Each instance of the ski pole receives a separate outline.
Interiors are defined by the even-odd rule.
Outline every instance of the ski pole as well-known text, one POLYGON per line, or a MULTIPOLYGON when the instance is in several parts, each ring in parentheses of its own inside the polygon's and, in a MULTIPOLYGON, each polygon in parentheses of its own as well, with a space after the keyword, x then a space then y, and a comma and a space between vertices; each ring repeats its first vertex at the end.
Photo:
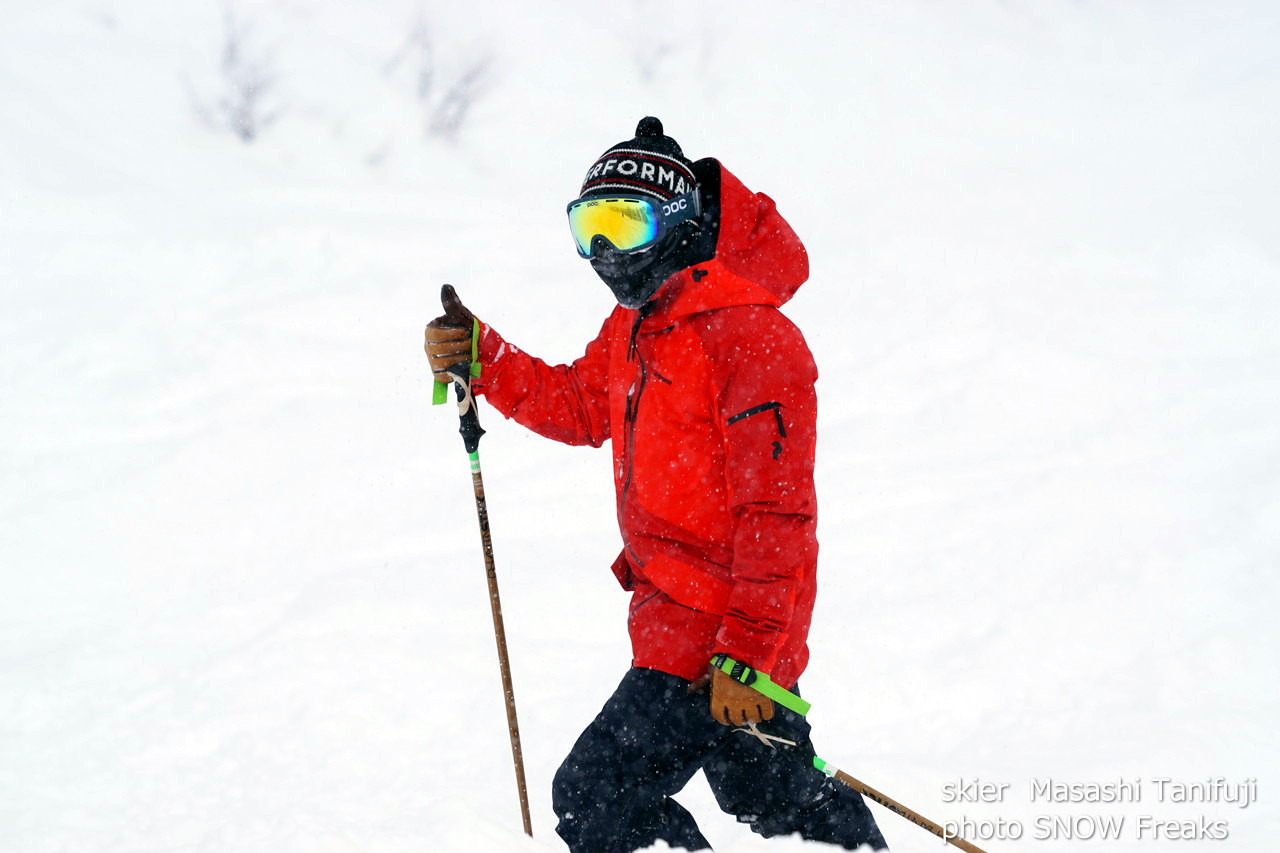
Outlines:
MULTIPOLYGON (((814 754, 812 762, 815 768, 876 802, 890 811, 929 831, 951 844, 969 853, 986 853, 981 849, 857 779, 814 754)), ((711 658, 711 664, 736 680, 754 688, 775 702, 802 716, 806 716, 812 705, 796 694, 773 682, 767 674, 756 671, 721 653, 711 658)), ((766 734, 762 739, 772 748, 777 748, 768 743, 769 738, 766 734)))
POLYGON ((476 402, 471 391, 471 371, 467 364, 456 364, 449 368, 456 388, 460 421, 459 431, 470 459, 472 481, 484 560, 502 683, 505 700, 510 742, 525 835, 532 836, 531 820, 510 665, 498 586, 478 448, 480 438, 485 433, 479 422, 476 402))
POLYGON ((947 842, 969 853, 985 853, 985 851, 894 800, 815 755, 812 762, 817 769, 841 782, 861 794, 876 802, 890 811, 927 830, 947 842))

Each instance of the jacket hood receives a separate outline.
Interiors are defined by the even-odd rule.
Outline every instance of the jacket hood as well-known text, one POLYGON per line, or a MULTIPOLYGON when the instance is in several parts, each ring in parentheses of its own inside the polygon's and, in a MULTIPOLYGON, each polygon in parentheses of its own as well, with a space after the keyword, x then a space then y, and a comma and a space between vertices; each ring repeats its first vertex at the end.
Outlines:
POLYGON ((656 297, 653 313, 672 319, 714 309, 738 305, 765 305, 777 307, 788 301, 808 278, 808 259, 805 247, 767 194, 752 192, 714 157, 694 162, 702 207, 702 231, 691 256, 699 259, 667 281, 656 297))

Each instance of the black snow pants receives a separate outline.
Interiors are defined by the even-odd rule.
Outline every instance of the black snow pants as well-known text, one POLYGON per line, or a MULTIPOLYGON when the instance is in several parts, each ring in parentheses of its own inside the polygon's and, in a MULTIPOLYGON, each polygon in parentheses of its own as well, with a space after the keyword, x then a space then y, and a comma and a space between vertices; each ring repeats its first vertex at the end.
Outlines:
POLYGON ((559 819, 557 831, 573 853, 629 853, 663 840, 672 847, 693 850, 710 849, 691 814, 672 799, 701 768, 721 808, 765 837, 791 833, 852 849, 864 844, 883 850, 886 844, 862 796, 813 768, 809 726, 803 717, 777 705, 773 719, 758 726, 762 731, 798 743, 769 748, 753 736, 718 724, 709 714, 707 694, 689 695, 687 680, 653 670, 631 668, 597 717, 581 735, 556 774, 553 785, 553 807, 559 819))

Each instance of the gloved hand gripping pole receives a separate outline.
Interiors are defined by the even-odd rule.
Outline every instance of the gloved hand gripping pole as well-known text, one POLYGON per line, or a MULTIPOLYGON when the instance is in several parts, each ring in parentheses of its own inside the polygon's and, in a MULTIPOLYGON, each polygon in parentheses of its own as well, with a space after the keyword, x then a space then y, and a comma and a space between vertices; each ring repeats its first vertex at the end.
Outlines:
MULTIPOLYGON (((877 803, 895 814, 940 837, 943 841, 969 853, 986 853, 982 849, 954 833, 947 827, 934 822, 817 756, 813 755, 811 759, 813 767, 877 803)), ((734 660, 723 652, 712 656, 711 665, 729 674, 731 678, 754 688, 777 703, 802 716, 806 716, 811 708, 810 703, 772 681, 770 677, 734 660)), ((761 732, 754 722, 745 727, 734 729, 759 739, 765 746, 776 749, 778 743, 796 747, 795 743, 761 732)))
POLYGON ((460 363, 449 368, 457 393, 460 423, 459 431, 470 459, 473 488, 481 539, 508 723, 512 755, 525 834, 532 836, 530 812, 510 666, 495 565, 480 462, 478 452, 479 441, 485 430, 480 426, 476 402, 471 390, 471 373, 468 364, 460 363))

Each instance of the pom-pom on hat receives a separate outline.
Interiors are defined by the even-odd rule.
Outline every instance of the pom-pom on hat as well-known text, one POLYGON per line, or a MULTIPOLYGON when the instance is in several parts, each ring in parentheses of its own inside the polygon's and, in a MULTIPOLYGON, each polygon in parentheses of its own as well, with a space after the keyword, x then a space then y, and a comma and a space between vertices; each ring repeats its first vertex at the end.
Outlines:
POLYGON ((597 196, 613 194, 634 194, 648 196, 660 201, 666 201, 694 190, 697 184, 691 165, 674 139, 664 135, 662 123, 656 117, 648 116, 639 121, 634 138, 614 145, 596 160, 587 172, 579 196, 597 196))

